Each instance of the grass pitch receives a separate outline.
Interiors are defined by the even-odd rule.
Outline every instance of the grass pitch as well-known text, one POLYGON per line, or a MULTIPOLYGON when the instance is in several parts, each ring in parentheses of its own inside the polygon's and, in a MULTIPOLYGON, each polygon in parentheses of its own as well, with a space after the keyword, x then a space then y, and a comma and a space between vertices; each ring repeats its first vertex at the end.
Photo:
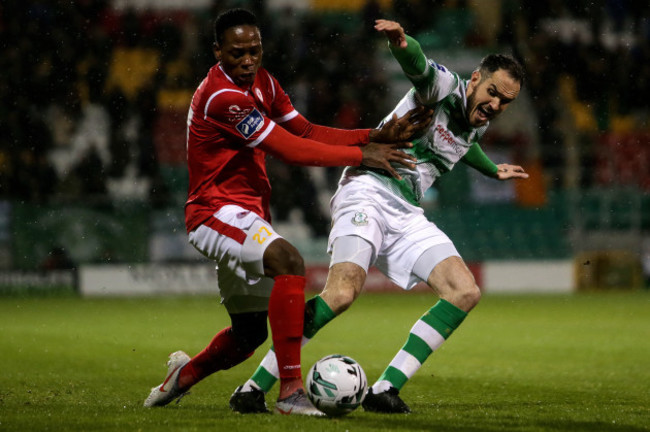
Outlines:
MULTIPOLYGON (((253 371, 266 350, 266 345, 241 366, 215 374, 197 385, 181 403, 158 409, 146 409, 141 406, 151 387, 161 382, 166 372, 165 361, 170 351, 182 349, 192 355, 202 349, 216 332, 227 324, 227 315, 216 299, 201 297, 138 299, 0 298, 0 431, 287 431, 650 431, 650 292, 567 295, 486 295, 460 328, 427 362, 400 393, 413 410, 411 415, 383 415, 367 413, 360 409, 341 419, 287 417, 272 415, 239 415, 228 409, 229 396, 253 371)), ((413 322, 436 301, 432 295, 412 293, 362 295, 350 310, 327 326, 303 351, 303 372, 318 358, 333 353, 347 354, 360 362, 372 384, 403 343, 413 322)), ((276 390, 266 397, 271 409, 277 395, 276 390)))

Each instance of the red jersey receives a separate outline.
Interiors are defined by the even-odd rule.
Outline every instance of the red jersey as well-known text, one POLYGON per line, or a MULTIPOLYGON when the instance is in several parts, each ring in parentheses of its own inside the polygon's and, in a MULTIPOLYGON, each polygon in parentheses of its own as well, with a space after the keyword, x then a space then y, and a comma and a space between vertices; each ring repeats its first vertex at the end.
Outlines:
POLYGON ((290 150, 295 154, 284 159, 291 163, 328 166, 345 165, 359 165, 362 152, 358 149, 333 148, 332 145, 356 146, 368 143, 368 130, 345 131, 311 124, 295 110, 289 98, 276 79, 263 68, 259 68, 253 85, 248 89, 241 88, 217 65, 213 66, 194 94, 188 115, 187 151, 189 174, 189 193, 185 207, 186 225, 188 233, 208 219, 223 206, 233 204, 254 212, 270 222, 270 209, 269 204, 271 188, 267 175, 265 163, 266 152, 260 148, 260 143, 273 141, 273 148, 288 155, 290 150), (317 139, 321 141, 301 140, 276 124, 281 123, 295 135, 317 139), (293 151, 299 148, 306 151, 293 151))

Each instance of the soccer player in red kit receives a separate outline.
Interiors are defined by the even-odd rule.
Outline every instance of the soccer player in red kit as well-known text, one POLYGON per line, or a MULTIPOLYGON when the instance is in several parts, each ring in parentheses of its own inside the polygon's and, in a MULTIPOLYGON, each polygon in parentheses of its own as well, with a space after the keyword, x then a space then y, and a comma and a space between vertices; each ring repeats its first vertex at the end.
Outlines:
POLYGON ((148 407, 165 405, 187 393, 190 387, 214 372, 232 367, 247 359, 267 337, 267 316, 270 326, 280 373, 280 392, 274 411, 283 414, 320 415, 305 396, 300 367, 300 347, 303 330, 305 272, 303 259, 295 247, 276 233, 271 226, 269 203, 271 188, 266 174, 265 159, 267 153, 291 164, 319 166, 367 166, 383 170, 399 178, 390 162, 395 162, 412 167, 412 158, 398 149, 411 145, 403 142, 428 123, 431 113, 419 108, 400 118, 396 117, 381 129, 342 130, 312 124, 296 111, 277 80, 262 67, 262 42, 255 16, 244 9, 233 9, 223 13, 216 19, 214 53, 218 63, 212 67, 194 94, 188 116, 187 148, 189 175, 189 193, 185 208, 186 226, 190 243, 203 254, 216 262, 220 294, 231 319, 231 325, 218 333, 206 348, 192 358, 182 351, 172 353, 168 362, 168 372, 163 383, 153 388, 144 405, 148 407))

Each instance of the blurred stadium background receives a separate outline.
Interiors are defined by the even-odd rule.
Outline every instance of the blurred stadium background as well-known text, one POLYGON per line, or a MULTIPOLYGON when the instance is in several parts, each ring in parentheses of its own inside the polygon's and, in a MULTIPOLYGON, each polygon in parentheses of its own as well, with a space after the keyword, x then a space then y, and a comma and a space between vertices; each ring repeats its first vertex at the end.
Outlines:
MULTIPOLYGON (((524 1, 510 0, 311 0, 225 1, 135 0, 26 1, 6 0, 0 6, 0 129, 0 292, 47 292, 80 290, 86 294, 209 291, 214 289, 213 267, 188 245, 182 216, 187 184, 185 161, 185 121, 192 92, 213 63, 211 22, 220 10, 239 5, 255 11, 262 23, 266 67, 278 78, 300 112, 313 122, 345 128, 374 127, 410 86, 371 25, 377 17, 396 19, 419 40, 428 56, 467 77, 487 52, 511 52, 525 64, 529 79, 519 99, 490 129, 482 145, 495 162, 510 161, 523 165, 532 177, 526 182, 498 183, 460 166, 442 180, 423 203, 430 217, 448 233, 487 290, 647 289, 650 278, 650 133, 648 99, 650 92, 650 3, 630 0, 524 1)), ((313 290, 321 288, 326 269, 325 243, 329 225, 328 203, 341 169, 289 167, 270 159, 268 168, 274 190, 272 206, 276 228, 299 247, 309 264, 313 290)), ((385 289, 386 282, 374 274, 367 283, 370 289, 385 289)))

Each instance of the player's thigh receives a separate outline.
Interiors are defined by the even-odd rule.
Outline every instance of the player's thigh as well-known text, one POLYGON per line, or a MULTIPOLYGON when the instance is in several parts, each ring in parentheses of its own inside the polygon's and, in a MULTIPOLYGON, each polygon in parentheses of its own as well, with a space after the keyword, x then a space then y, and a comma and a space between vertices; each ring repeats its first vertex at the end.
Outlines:
POLYGON ((438 262, 453 254, 459 254, 446 234, 424 216, 422 212, 415 210, 411 212, 401 212, 395 215, 385 215, 385 223, 388 228, 384 233, 385 239, 375 264, 388 278, 399 286, 407 290, 412 288, 420 282, 426 282, 431 271, 438 262))
POLYGON ((237 206, 225 206, 205 222, 189 234, 189 242, 202 254, 215 261, 217 265, 218 285, 222 301, 231 313, 262 311, 267 309, 273 280, 264 277, 263 256, 269 245, 282 238, 274 232, 271 226, 254 213, 237 206))
MULTIPOLYGON (((385 226, 382 213, 384 206, 382 202, 378 202, 378 196, 365 185, 348 184, 338 190, 331 203, 332 225, 328 241, 328 253, 333 254, 336 241, 342 238, 361 238, 372 246, 372 258, 369 264, 373 264, 377 254, 383 242, 385 226)), ((344 247, 348 249, 348 243, 344 247)))
POLYGON ((189 242, 206 257, 217 262, 220 269, 226 266, 248 280, 258 279, 265 274, 264 263, 264 256, 267 248, 278 240, 282 240, 281 236, 275 232, 271 224, 252 212, 235 205, 229 205, 222 208, 206 221, 189 234, 189 242))

